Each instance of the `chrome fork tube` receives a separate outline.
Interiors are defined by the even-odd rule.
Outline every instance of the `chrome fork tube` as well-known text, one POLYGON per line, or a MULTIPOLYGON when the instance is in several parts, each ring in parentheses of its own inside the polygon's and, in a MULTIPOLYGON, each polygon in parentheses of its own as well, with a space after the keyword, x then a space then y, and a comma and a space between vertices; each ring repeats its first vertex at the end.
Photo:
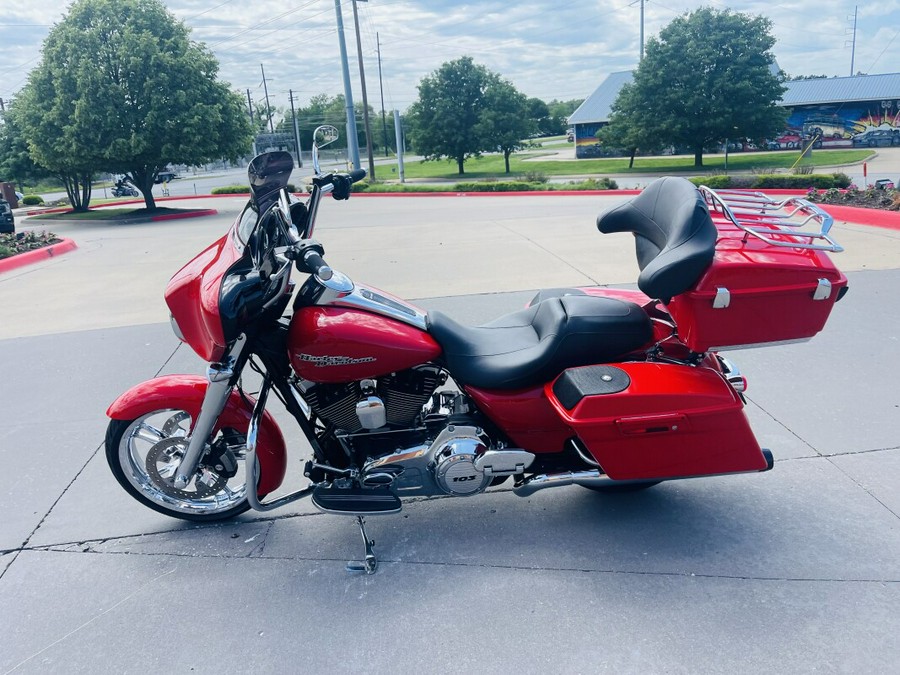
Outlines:
POLYGON ((223 362, 211 364, 207 370, 207 376, 209 381, 199 415, 193 426, 187 449, 177 469, 173 486, 183 490, 191 481, 206 447, 206 443, 224 407, 233 388, 231 381, 234 374, 233 366, 247 339, 242 335, 238 339, 228 356, 223 362))

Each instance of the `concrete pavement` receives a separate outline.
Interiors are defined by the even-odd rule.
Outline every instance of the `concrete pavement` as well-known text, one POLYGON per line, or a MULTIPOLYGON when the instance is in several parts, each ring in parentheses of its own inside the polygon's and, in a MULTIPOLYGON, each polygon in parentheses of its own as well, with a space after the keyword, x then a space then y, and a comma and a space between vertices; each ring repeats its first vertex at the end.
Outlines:
MULTIPOLYGON (((219 672, 223 671, 407 673, 428 670, 496 673, 695 672, 723 673, 892 672, 900 658, 900 406, 896 352, 900 331, 895 292, 900 284, 900 232, 838 223, 832 232, 848 250, 836 258, 851 284, 824 332, 807 344, 742 351, 731 355, 750 379, 748 415, 761 443, 776 454, 775 470, 762 474, 671 482, 637 495, 598 495, 576 487, 547 490, 522 500, 501 488, 471 499, 424 499, 405 504, 403 514, 368 521, 382 566, 374 577, 347 574, 342 563, 362 553, 353 520, 321 514, 304 502, 270 514, 248 514, 223 526, 195 527, 149 511, 127 496, 111 477, 103 457, 104 409, 121 390, 158 373, 202 372, 204 365, 169 330, 162 292, 169 275, 224 230, 241 200, 221 199, 219 217, 142 226, 54 225, 54 229, 79 241, 80 250, 0 278, 0 361, 4 380, 0 395, 0 504, 5 515, 0 540, 0 672, 219 672)), ((323 203, 317 236, 326 246, 328 262, 350 275, 474 325, 517 308, 539 287, 632 282, 637 272, 631 236, 599 235, 592 222, 617 197, 363 198, 323 203)), ((287 429, 295 481, 303 451, 296 431, 287 429)))

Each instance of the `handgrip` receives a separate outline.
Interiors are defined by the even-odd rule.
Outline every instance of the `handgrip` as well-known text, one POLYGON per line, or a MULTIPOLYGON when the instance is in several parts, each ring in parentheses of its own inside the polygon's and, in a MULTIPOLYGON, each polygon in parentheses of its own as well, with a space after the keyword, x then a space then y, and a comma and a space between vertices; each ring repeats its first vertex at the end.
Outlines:
POLYGON ((308 249, 304 254, 302 259, 306 270, 325 282, 332 278, 333 272, 319 253, 312 249, 308 249))
POLYGON ((347 174, 352 184, 361 180, 365 177, 367 173, 365 169, 356 169, 347 174))

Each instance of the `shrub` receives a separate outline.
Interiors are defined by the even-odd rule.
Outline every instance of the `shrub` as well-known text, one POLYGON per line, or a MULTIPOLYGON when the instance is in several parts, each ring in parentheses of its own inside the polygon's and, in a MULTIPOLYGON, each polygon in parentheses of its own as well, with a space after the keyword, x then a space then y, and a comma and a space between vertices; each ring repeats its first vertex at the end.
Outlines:
POLYGON ((474 182, 458 183, 453 186, 453 191, 460 192, 507 192, 534 191, 540 189, 544 189, 543 186, 536 186, 527 182, 517 181, 508 181, 502 182, 499 181, 495 182, 474 182))
POLYGON ((819 189, 829 189, 837 186, 846 187, 849 183, 849 178, 843 174, 761 174, 757 175, 744 175, 726 176, 720 175, 695 177, 690 179, 695 185, 705 185, 713 189, 807 189, 811 187, 819 189))
POLYGON ((843 173, 837 172, 832 174, 831 174, 834 180, 834 187, 839 188, 847 188, 851 183, 850 177, 843 173))
POLYGON ((814 173, 815 167, 812 165, 801 165, 793 168, 793 174, 800 175, 810 175, 814 173))
POLYGON ((42 196, 34 194, 30 194, 24 196, 22 200, 22 204, 30 206, 42 204, 44 200, 42 196))
POLYGON ((33 231, 28 231, 23 233, 13 234, 0 234, 0 258, 5 258, 20 253, 44 247, 61 241, 55 234, 44 231, 39 232, 33 231))
POLYGON ((565 184, 559 189, 572 190, 617 190, 619 186, 616 181, 605 176, 600 178, 591 178, 580 181, 573 181, 565 184))
POLYGON ((704 185, 712 189, 726 189, 732 187, 732 177, 727 175, 711 175, 709 176, 695 177, 688 179, 697 186, 704 185))
POLYGON ((532 183, 547 183, 549 179, 546 174, 540 171, 532 170, 528 170, 524 176, 526 181, 532 183))

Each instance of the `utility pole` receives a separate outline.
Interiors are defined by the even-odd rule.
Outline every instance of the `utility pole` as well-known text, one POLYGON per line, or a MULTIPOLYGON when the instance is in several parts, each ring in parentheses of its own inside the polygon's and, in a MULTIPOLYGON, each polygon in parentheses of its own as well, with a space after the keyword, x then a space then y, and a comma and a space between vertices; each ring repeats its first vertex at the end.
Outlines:
POLYGON ((388 143, 388 138, 386 122, 386 116, 383 91, 382 68, 380 44, 380 38, 379 33, 376 33, 377 51, 378 57, 379 83, 381 98, 381 113, 383 125, 384 147, 385 158, 389 156, 388 143))
POLYGON ((397 153, 400 184, 405 182, 403 154, 402 129, 399 110, 393 110, 394 118, 397 149, 397 153))
POLYGON ((302 168, 303 165, 298 124, 294 104, 294 98, 292 90, 289 90, 291 108, 293 125, 295 141, 297 153, 297 164, 298 168, 302 168))
POLYGON ((249 114, 252 125, 254 122, 253 106, 252 102, 250 89, 249 88, 246 91, 247 95, 249 114))
POLYGON ((361 81, 363 108, 364 127, 365 131, 367 148, 367 154, 370 180, 375 181, 375 168, 373 154, 373 148, 368 111, 367 94, 362 51, 357 8, 357 1, 368 2, 368 0, 351 0, 352 4, 357 45, 359 68, 361 81))
POLYGON ((266 100, 266 116, 267 114, 270 130, 270 131, 274 136, 274 128, 272 118, 273 118, 271 106, 270 105, 266 79, 263 64, 261 64, 261 69, 264 89, 266 100))
POLYGON ((850 74, 851 78, 854 74, 855 66, 855 50, 857 27, 857 23, 858 5, 854 7, 853 26, 852 46, 851 51, 851 61, 850 74))
POLYGON ((644 50, 644 6, 645 0, 640 0, 640 48, 639 61, 643 60, 644 50))
POLYGON ((337 23, 337 29, 340 51, 347 117, 348 149, 354 170, 360 168, 361 163, 359 153, 357 130, 350 81, 348 61, 344 33, 344 28, 340 0, 335 0, 335 8, 337 23))

